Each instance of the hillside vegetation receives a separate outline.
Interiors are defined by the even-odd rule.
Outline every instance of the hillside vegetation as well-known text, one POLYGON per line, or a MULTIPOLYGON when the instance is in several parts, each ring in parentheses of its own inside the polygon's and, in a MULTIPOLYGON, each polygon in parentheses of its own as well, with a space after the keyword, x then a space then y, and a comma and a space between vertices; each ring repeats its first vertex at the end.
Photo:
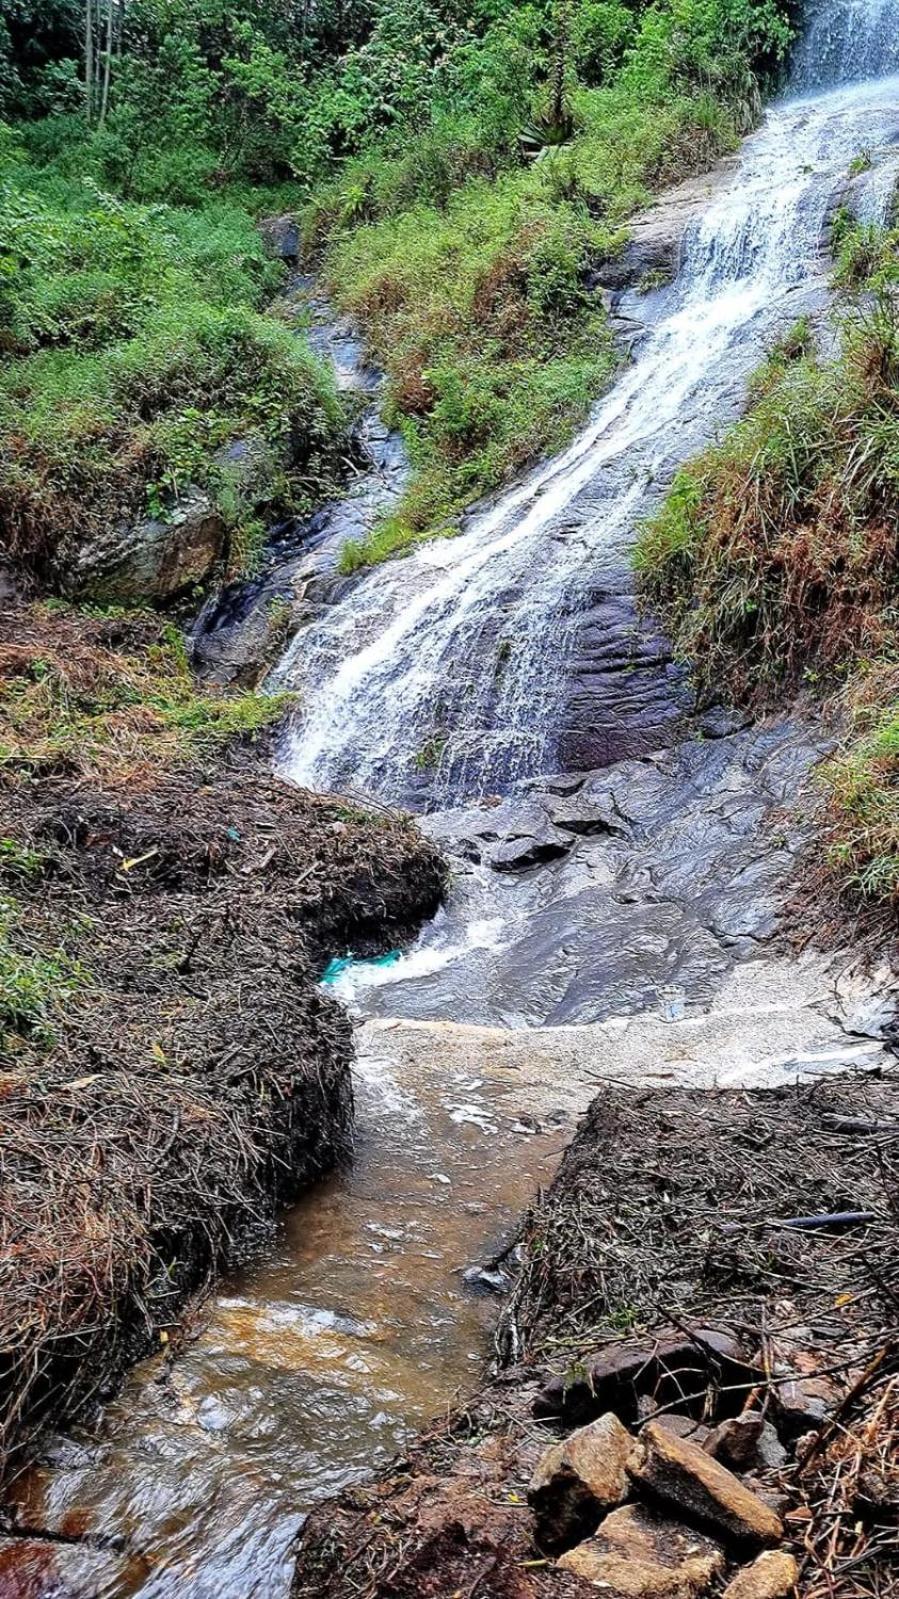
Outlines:
POLYGON ((725 438, 678 474, 662 511, 642 534, 636 562, 644 595, 661 617, 682 658, 691 665, 700 694, 711 698, 724 687, 732 698, 763 708, 801 685, 836 696, 851 729, 845 750, 829 769, 831 827, 829 860, 848 890, 899 911, 899 313, 899 231, 856 225, 841 215, 834 225, 840 352, 837 359, 822 359, 807 325, 797 325, 776 347, 755 379, 749 413, 725 438))
POLYGON ((711 161, 759 114, 759 86, 776 72, 790 38, 785 6, 774 0, 543 0, 507 8, 492 0, 329 0, 314 9, 285 0, 0 0, 0 515, 5 543, 45 581, 61 583, 79 545, 108 525, 168 515, 188 484, 209 492, 230 529, 225 564, 247 565, 264 519, 303 510, 337 483, 347 422, 326 376, 291 329, 264 311, 277 286, 254 229, 259 214, 284 209, 303 216, 304 235, 339 304, 356 314, 389 374, 391 411, 406 432, 416 472, 397 515, 346 556, 349 566, 394 553, 421 537, 453 530, 461 508, 542 451, 558 447, 609 379, 614 363, 601 303, 589 290, 589 266, 616 249, 626 217, 653 189, 711 161), (262 446, 266 469, 249 485, 232 481, 220 447, 247 436, 262 446))

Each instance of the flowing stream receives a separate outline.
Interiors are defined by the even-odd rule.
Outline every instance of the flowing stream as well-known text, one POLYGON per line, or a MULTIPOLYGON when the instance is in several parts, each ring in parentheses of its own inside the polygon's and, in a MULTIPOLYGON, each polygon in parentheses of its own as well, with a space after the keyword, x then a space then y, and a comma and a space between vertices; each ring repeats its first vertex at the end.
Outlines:
MULTIPOLYGON (((797 50, 794 96, 773 108, 687 230, 677 280, 624 306, 647 327, 634 359, 570 448, 470 515, 461 535, 367 574, 298 636, 278 671, 310 708, 280 754, 284 773, 310 786, 425 798, 435 829, 459 851, 459 880, 446 913, 404 960, 341 974, 341 990, 369 1019, 359 1031, 359 1144, 355 1163, 293 1209, 271 1254, 223 1285, 176 1360, 161 1353, 136 1370, 97 1426, 58 1440, 20 1489, 20 1522, 34 1536, 0 1542, 0 1599, 213 1599, 286 1599, 292 1540, 312 1503, 371 1470, 477 1375, 486 1353, 491 1301, 469 1291, 491 1287, 512 1221, 551 1174, 573 1125, 604 1074, 645 1081, 769 1081, 846 1064, 835 998, 817 965, 774 961, 763 949, 800 829, 786 823, 779 841, 758 837, 763 818, 786 799, 821 749, 800 729, 745 730, 617 766, 582 785, 556 780, 538 799, 522 783, 555 771, 604 765, 647 673, 663 680, 665 703, 643 697, 623 753, 644 757, 681 704, 676 676, 653 651, 633 609, 627 559, 635 528, 677 468, 739 410, 748 373, 770 338, 826 299, 828 215, 863 152, 852 201, 870 219, 887 213, 899 163, 899 9, 895 0, 827 0, 797 50), (448 807, 503 792, 507 805, 465 814, 448 807), (606 744, 596 742, 597 703, 605 706, 606 744), (423 780, 422 749, 438 752, 423 780)), ((852 1060, 871 1059, 864 1016, 855 1012, 852 1060)))
MULTIPOLYGON (((628 589, 627 560, 637 522, 652 507, 675 466, 707 442, 740 402, 745 376, 770 338, 819 301, 829 265, 823 249, 826 217, 857 156, 875 151, 882 157, 866 177, 869 215, 886 205, 885 170, 895 178, 897 157, 890 149, 899 129, 899 82, 889 78, 842 86, 787 102, 769 113, 761 130, 746 143, 738 172, 688 230, 677 282, 642 311, 656 323, 632 363, 573 444, 468 521, 461 538, 430 543, 410 557, 369 573, 343 601, 298 637, 281 668, 281 678, 300 687, 310 709, 283 754, 283 770, 297 782, 316 788, 354 788, 398 800, 414 789, 423 751, 434 740, 441 753, 432 788, 435 802, 508 789, 512 780, 564 766, 564 734, 571 731, 570 663, 580 657, 584 606, 599 591, 628 589)), ((831 53, 847 38, 847 70, 866 65, 871 50, 856 45, 859 13, 885 15, 885 0, 825 7, 812 27, 826 31, 831 53)), ((601 646, 591 676, 603 674, 601 646)))

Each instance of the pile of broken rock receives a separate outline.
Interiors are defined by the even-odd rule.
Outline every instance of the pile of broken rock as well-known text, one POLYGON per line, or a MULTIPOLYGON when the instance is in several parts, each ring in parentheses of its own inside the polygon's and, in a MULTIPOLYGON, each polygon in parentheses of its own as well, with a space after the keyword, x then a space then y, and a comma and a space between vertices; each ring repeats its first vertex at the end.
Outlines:
POLYGON ((544 1451, 531 1479, 528 1496, 535 1518, 536 1543, 562 1569, 601 1588, 609 1599, 694 1599, 711 1589, 729 1599, 782 1599, 794 1591, 798 1574, 795 1558, 780 1546, 785 1536, 782 1498, 771 1486, 771 1476, 788 1461, 788 1452, 771 1417, 776 1416, 786 1438, 822 1419, 827 1407, 820 1390, 827 1380, 787 1372, 769 1409, 755 1408, 767 1389, 763 1372, 748 1362, 737 1341, 717 1328, 684 1329, 659 1336, 652 1344, 621 1342, 576 1372, 546 1383, 536 1403, 537 1413, 569 1421, 593 1417, 544 1451), (721 1419, 713 1426, 696 1417, 713 1411, 721 1419), (638 1431, 627 1426, 647 1417, 638 1431))
POLYGON ((778 1509, 731 1469, 784 1455, 773 1427, 757 1412, 734 1417, 712 1430, 682 1414, 670 1411, 647 1423, 636 1438, 611 1411, 547 1449, 532 1478, 529 1492, 541 1547, 556 1554, 558 1566, 602 1588, 608 1596, 624 1595, 629 1599, 685 1599, 703 1594, 736 1558, 749 1557, 725 1588, 726 1599, 784 1599, 794 1588, 798 1571, 793 1556, 777 1548, 785 1532, 778 1509))

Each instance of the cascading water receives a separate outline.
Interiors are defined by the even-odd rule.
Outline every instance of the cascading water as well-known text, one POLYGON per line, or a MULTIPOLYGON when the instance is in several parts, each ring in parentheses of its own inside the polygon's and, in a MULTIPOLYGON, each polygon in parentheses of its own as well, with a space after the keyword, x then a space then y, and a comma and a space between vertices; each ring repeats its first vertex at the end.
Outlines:
MULTIPOLYGON (((637 1081, 749 1082, 846 1067, 845 1030, 832 1016, 822 1044, 823 976, 760 950, 775 917, 767 898, 793 859, 757 822, 788 797, 821 748, 783 724, 700 744, 611 775, 611 792, 587 794, 602 824, 556 873, 471 874, 412 957, 376 973, 415 990, 411 1004, 391 992, 387 1022, 366 1028, 358 1076, 361 1141, 355 1165, 293 1211, 278 1252, 216 1299, 206 1329, 177 1361, 138 1369, 99 1427, 55 1443, 42 1469, 19 1485, 20 1537, 0 1553, 18 1593, 84 1599, 284 1599, 290 1588, 291 1544, 305 1511, 390 1453, 481 1362, 480 1315, 461 1290, 460 1269, 551 1174, 555 1157, 602 1075, 637 1081), (496 1024, 486 1038, 463 1029, 403 1030, 396 1017, 408 1012, 496 1024), (577 1045, 578 1023, 607 1019, 577 1045), (550 1019, 564 1026, 528 1031, 527 1023, 550 1019)), ((289 775, 312 786, 357 786, 393 797, 414 784, 421 748, 430 738, 442 751, 431 797, 495 788, 554 765, 571 708, 569 682, 597 592, 628 608, 628 552, 635 526, 676 468, 740 408, 745 375, 772 332, 826 297, 826 264, 819 252, 828 210, 863 147, 874 158, 856 201, 870 219, 890 205, 899 159, 899 80, 849 81, 899 64, 884 18, 899 14, 899 0, 828 0, 797 56, 798 88, 819 90, 819 54, 832 88, 776 107, 744 149, 738 171, 686 237, 679 280, 648 303, 653 325, 638 356, 570 448, 470 518, 463 535, 369 574, 297 639, 281 668, 310 708, 282 756, 289 775)), ((852 1024, 854 1064, 873 1064, 864 1014, 852 1024)), ((592 638, 591 689, 603 686, 602 639, 592 638)), ((569 798, 564 781, 551 789, 563 813, 569 798)), ((488 809, 483 837, 490 837, 500 812, 488 809)))
POLYGON ((832 0, 810 15, 794 57, 792 76, 793 89, 799 93, 838 83, 854 83, 888 75, 899 70, 899 31, 894 0, 832 0))
MULTIPOLYGON (((899 62, 896 0, 834 0, 817 15, 797 58, 798 85, 807 86, 818 36, 826 59, 813 70, 841 86, 779 105, 746 145, 738 175, 687 234, 678 281, 649 305, 654 324, 639 353, 571 447, 469 518, 459 538, 429 544, 410 557, 373 571, 294 641, 277 676, 299 687, 308 710, 281 755, 285 774, 310 787, 359 789, 396 799, 413 790, 424 766, 434 765, 429 796, 436 803, 508 789, 512 781, 565 763, 565 737, 571 743, 570 664, 582 651, 583 616, 589 598, 599 592, 628 596, 628 553, 638 521, 651 509, 673 469, 710 439, 738 409, 746 375, 773 333, 789 324, 804 306, 820 304, 827 286, 822 241, 828 212, 861 149, 887 149, 899 133, 899 81, 855 82, 875 62, 888 69, 899 62)), ((868 219, 884 213, 899 160, 888 155, 868 173, 860 203, 868 219)), ((591 686, 603 677, 601 659, 587 663, 591 686)))

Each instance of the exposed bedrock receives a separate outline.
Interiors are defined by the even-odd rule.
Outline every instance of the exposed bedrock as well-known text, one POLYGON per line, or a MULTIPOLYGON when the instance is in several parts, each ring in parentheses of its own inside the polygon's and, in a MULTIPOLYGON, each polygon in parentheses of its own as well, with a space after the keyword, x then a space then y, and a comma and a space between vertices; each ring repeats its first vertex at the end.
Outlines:
POLYGON ((829 743, 823 729, 794 717, 726 733, 710 719, 701 735, 671 749, 579 776, 534 781, 501 802, 446 812, 427 819, 428 830, 455 858, 454 888, 446 907, 383 985, 359 986, 367 1012, 499 1025, 584 1023, 665 1003, 702 1005, 736 962, 754 957, 777 930, 787 880, 810 836, 811 773, 829 743))

